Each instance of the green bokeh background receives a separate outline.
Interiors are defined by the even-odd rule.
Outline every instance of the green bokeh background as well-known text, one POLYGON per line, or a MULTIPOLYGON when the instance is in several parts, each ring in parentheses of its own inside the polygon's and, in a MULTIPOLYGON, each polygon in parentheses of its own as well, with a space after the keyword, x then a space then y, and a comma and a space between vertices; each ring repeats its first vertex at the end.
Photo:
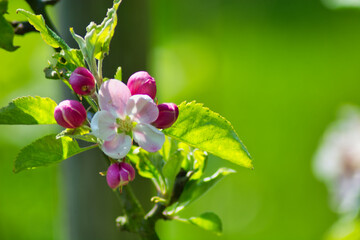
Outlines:
MULTIPOLYGON (((176 222, 159 222, 157 228, 162 239, 180 239, 309 240, 320 239, 338 217, 329 209, 325 186, 314 178, 312 171, 312 158, 326 126, 335 119, 337 109, 344 103, 360 104, 359 88, 360 64, 360 12, 355 10, 329 10, 318 0, 191 0, 175 1, 157 0, 150 2, 151 47, 148 60, 150 72, 157 80, 160 101, 179 103, 184 100, 197 100, 230 120, 253 157, 255 170, 243 169, 214 157, 210 158, 208 170, 209 174, 220 166, 234 167, 238 173, 228 177, 180 215, 190 217, 211 210, 218 214, 223 222, 224 234, 219 237, 190 225, 176 222)), ((0 240, 64 239, 62 188, 61 174, 57 166, 24 172, 16 175, 12 173, 12 162, 20 148, 43 134, 56 131, 54 127, 42 126, 28 127, 0 126, 0 240)), ((24 37, 17 37, 14 43, 22 47, 13 54, 0 50, 0 102, 3 107, 16 96, 31 95, 50 96, 58 102, 61 100, 59 83, 45 79, 42 72, 51 53, 37 34, 30 34, 24 37)), ((14 0, 10 2, 10 17, 16 17, 13 13, 19 6, 27 8, 22 1, 14 0)))

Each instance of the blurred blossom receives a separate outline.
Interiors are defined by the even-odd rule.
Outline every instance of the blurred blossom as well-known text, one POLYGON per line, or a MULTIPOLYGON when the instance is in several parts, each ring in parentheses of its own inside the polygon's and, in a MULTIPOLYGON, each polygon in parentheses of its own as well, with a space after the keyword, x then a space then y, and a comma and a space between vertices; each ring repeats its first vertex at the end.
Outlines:
POLYGON ((360 191, 360 111, 356 107, 346 106, 341 109, 339 118, 326 132, 315 157, 314 168, 315 174, 326 183, 328 188, 331 193, 332 203, 334 210, 340 213, 349 213, 357 211, 359 207, 360 191))
POLYGON ((330 8, 359 8, 360 6, 360 0, 322 0, 323 4, 330 8))

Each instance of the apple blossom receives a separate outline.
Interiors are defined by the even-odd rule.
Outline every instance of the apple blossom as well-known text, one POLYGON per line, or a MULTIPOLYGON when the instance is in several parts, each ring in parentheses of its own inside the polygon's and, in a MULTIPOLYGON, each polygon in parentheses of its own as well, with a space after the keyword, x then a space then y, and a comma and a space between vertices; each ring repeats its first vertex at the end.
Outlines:
POLYGON ((150 152, 155 152, 160 150, 165 140, 164 134, 160 130, 149 124, 156 120, 159 114, 159 110, 153 100, 147 95, 140 94, 131 96, 131 93, 128 87, 120 81, 115 79, 110 79, 102 84, 99 93, 99 105, 101 110, 96 113, 91 121, 91 126, 93 134, 100 140, 101 148, 105 154, 115 159, 124 158, 129 151, 132 145, 132 138, 144 149, 150 152))

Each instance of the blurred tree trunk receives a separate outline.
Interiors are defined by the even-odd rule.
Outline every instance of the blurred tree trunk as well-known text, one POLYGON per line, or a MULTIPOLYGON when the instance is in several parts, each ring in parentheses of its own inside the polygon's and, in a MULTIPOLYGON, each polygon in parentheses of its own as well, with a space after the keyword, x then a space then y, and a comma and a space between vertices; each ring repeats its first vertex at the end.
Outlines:
MULTIPOLYGON (((105 171, 107 167, 102 155, 98 149, 94 149, 64 162, 62 170, 63 174, 65 209, 64 220, 68 231, 66 239, 72 240, 125 239, 138 239, 133 234, 120 232, 115 225, 115 218, 122 214, 115 195, 106 183, 106 178, 99 176, 99 171, 105 171)), ((118 24, 110 48, 110 55, 104 59, 104 77, 113 77, 118 66, 123 68, 123 80, 127 80, 130 75, 136 71, 145 70, 146 65, 148 42, 148 5, 147 0, 123 0, 118 11, 118 24)), ((106 15, 107 9, 112 6, 112 0, 99 1, 95 0, 61 0, 56 9, 60 11, 59 18, 61 26, 59 31, 71 47, 78 47, 69 32, 69 28, 73 26, 76 33, 84 36, 86 26, 92 21, 99 24, 106 15)), ((135 192, 146 209, 150 208, 149 198, 152 189, 149 183, 137 176, 136 180, 132 185, 135 192)), ((71 96, 67 89, 66 96, 71 96)))

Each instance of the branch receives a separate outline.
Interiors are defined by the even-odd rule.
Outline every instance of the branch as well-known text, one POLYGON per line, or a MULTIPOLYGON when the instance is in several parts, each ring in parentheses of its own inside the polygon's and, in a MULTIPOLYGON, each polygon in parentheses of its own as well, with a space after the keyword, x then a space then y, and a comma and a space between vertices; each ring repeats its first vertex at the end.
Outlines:
POLYGON ((114 190, 119 200, 121 206, 126 216, 119 217, 116 221, 119 227, 123 230, 139 234, 141 239, 148 240, 160 240, 155 231, 155 222, 149 221, 145 218, 145 214, 143 209, 135 196, 132 191, 131 187, 128 185, 124 186, 121 195, 118 190, 114 190))
POLYGON ((179 199, 183 191, 186 184, 189 180, 191 175, 189 176, 188 172, 187 172, 183 169, 181 169, 179 173, 178 173, 176 177, 172 194, 169 202, 165 205, 162 203, 156 203, 152 209, 146 214, 145 219, 146 220, 148 225, 155 229, 155 225, 157 220, 161 219, 168 220, 169 218, 165 215, 163 213, 166 208, 167 207, 171 205, 179 199))
POLYGON ((60 1, 61 0, 42 0, 42 2, 46 5, 54 5, 60 1))
POLYGON ((172 204, 177 201, 180 197, 183 191, 186 184, 189 180, 191 176, 183 169, 181 169, 179 173, 178 173, 176 177, 172 194, 171 198, 168 205, 170 206, 172 204))
POLYGON ((36 30, 29 22, 25 21, 22 22, 18 21, 12 21, 10 23, 14 29, 14 33, 17 35, 23 35, 30 32, 35 32, 36 30))

